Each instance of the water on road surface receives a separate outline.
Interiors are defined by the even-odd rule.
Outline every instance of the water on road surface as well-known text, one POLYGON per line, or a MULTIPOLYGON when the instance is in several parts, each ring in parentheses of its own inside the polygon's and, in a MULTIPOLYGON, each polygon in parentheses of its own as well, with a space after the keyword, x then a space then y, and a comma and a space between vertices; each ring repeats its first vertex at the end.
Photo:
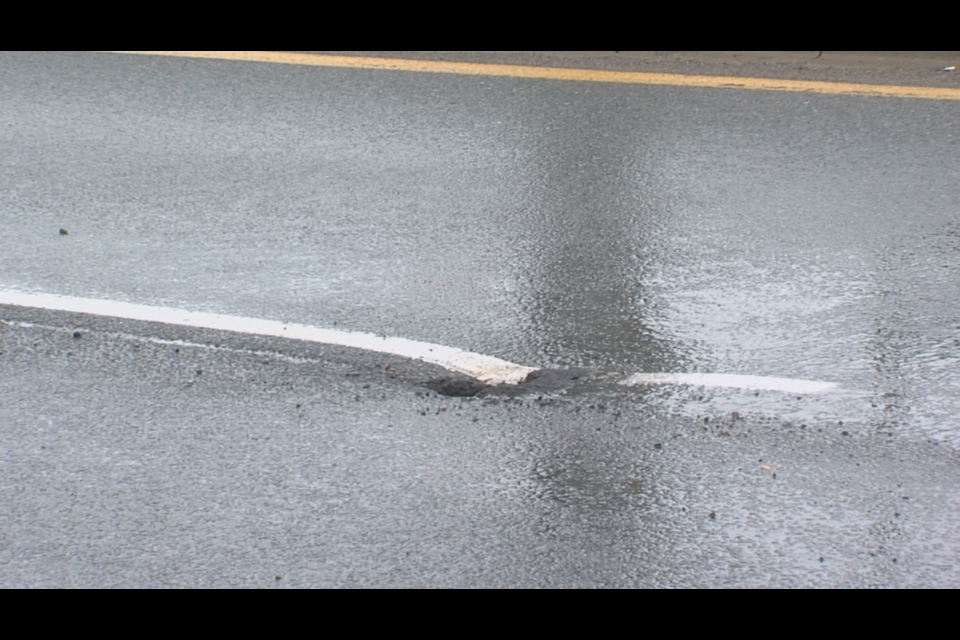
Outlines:
MULTIPOLYGON (((684 426, 663 432, 720 434, 743 418, 786 434, 829 433, 854 456, 847 437, 956 451, 960 436, 960 104, 953 102, 491 78, 85 54, 6 53, 0 79, 0 288, 122 301, 399 337, 454 347, 533 367, 584 368, 599 377, 570 392, 571 402, 654 411, 684 426), (811 394, 700 384, 619 385, 635 374, 717 374, 834 383, 811 394)), ((729 489, 712 441, 687 443, 678 466, 709 458, 711 484, 701 485, 658 457, 653 465, 671 491, 649 494, 643 463, 666 435, 637 445, 628 429, 600 441, 558 417, 562 438, 525 412, 520 422, 539 436, 500 436, 510 462, 485 497, 508 493, 509 544, 533 544, 545 564, 569 538, 600 544, 606 534, 591 528, 590 512, 613 513, 617 556, 629 557, 637 504, 649 519, 640 555, 650 559, 667 549, 683 496, 729 489), (540 507, 539 534, 518 524, 540 507)), ((802 488, 794 490, 781 527, 760 526, 767 518, 744 500, 736 520, 749 543, 785 549, 798 542, 789 523, 813 523, 802 488)), ((868 526, 898 529, 897 488, 885 486, 879 466, 863 473, 831 466, 828 474, 855 494, 858 481, 886 492, 863 515, 868 526)), ((796 452, 796 474, 814 474, 818 461, 814 446, 796 452)), ((814 547, 793 569, 808 578, 822 563, 814 547)), ((926 535, 953 540, 952 523, 920 526, 926 535)), ((848 511, 835 520, 837 533, 855 526, 848 511)), ((482 551, 493 551, 494 529, 483 529, 482 551)), ((957 545, 948 544, 933 563, 948 563, 957 545)), ((727 567, 736 562, 736 546, 721 547, 727 567)), ((503 568, 506 583, 531 583, 503 568)), ((949 503, 950 481, 932 504, 949 503)), ((458 488, 491 480, 480 472, 458 488)), ((246 402, 237 400, 228 410, 242 416, 246 402)), ((948 566, 933 582, 957 578, 948 566)), ((742 470, 746 452, 730 453, 742 470)), ((743 480, 761 492, 759 476, 743 480)))
POLYGON ((797 407, 772 399, 751 400, 745 408, 867 420, 879 428, 911 430, 951 440, 957 438, 960 271, 957 109, 956 103, 448 76, 97 56, 47 71, 50 58, 21 55, 4 69, 1 118, 5 141, 0 205, 6 213, 1 284, 31 290, 97 296, 387 334, 455 346, 534 366, 572 366, 649 373, 715 373, 788 377, 839 382, 846 392, 797 407))

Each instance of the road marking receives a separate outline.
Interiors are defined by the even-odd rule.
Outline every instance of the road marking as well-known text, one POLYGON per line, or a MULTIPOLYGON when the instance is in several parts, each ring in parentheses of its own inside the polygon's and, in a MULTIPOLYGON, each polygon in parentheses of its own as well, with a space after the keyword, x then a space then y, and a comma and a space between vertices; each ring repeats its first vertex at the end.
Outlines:
POLYGON ((732 374, 650 374, 638 373, 620 381, 621 386, 636 386, 662 384, 673 385, 688 385, 708 387, 721 387, 748 390, 765 390, 801 394, 823 393, 838 388, 837 384, 831 382, 732 374))
MULTIPOLYGON (((218 330, 241 334, 274 337, 357 349, 398 356, 437 365, 448 370, 466 375, 488 384, 518 384, 540 369, 513 363, 494 357, 445 346, 395 337, 380 336, 367 333, 328 329, 307 325, 107 300, 0 289, 0 305, 40 309, 197 328, 218 330)), ((667 384, 777 391, 801 394, 820 393, 837 388, 836 384, 828 382, 730 374, 652 374, 638 373, 618 382, 624 386, 667 384)))
POLYGON ((272 51, 110 51, 105 53, 166 56, 328 67, 508 77, 589 82, 737 89, 866 96, 952 100, 960 100, 960 88, 872 84, 728 76, 718 76, 619 71, 464 62, 419 60, 396 58, 295 53, 272 51))
POLYGON ((252 318, 240 317, 115 301, 49 294, 29 293, 0 289, 0 305, 6 305, 83 314, 106 317, 224 331, 242 334, 275 337, 352 348, 398 356, 437 365, 451 371, 466 375, 488 384, 519 384, 537 369, 516 364, 497 358, 449 347, 395 337, 387 337, 366 333, 326 329, 307 325, 252 318))

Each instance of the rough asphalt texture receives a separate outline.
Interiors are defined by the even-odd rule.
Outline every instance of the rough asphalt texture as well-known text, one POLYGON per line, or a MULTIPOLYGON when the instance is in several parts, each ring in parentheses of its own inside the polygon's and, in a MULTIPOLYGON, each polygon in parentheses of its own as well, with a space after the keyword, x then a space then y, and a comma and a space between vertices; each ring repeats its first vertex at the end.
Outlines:
MULTIPOLYGON (((378 587, 957 587, 960 583, 958 382, 960 271, 958 103, 477 78, 75 53, 1 53, 0 63, 0 287, 117 299, 397 335, 470 349, 551 370, 521 390, 477 389, 434 368, 344 349, 0 307, 0 583, 5 587, 123 586, 378 587), (830 380, 841 384, 841 393, 813 396, 676 388, 625 389, 615 381, 636 371, 723 372, 830 380)), ((418 52, 435 56, 523 62, 557 60, 635 68, 768 71, 793 62, 729 59, 696 61, 695 52, 485 52, 418 52)), ((953 52, 926 52, 916 65, 797 68, 802 77, 957 82, 938 66, 953 52)))

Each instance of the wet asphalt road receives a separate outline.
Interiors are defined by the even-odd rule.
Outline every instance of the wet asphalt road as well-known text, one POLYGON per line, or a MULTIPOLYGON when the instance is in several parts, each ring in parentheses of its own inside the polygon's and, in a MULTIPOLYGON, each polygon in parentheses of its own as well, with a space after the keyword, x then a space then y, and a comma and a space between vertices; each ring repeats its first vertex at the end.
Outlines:
POLYGON ((311 68, 97 54, 4 54, 0 59, 0 287, 164 305, 380 333, 465 348, 533 366, 582 367, 596 373, 719 372, 839 382, 840 391, 814 396, 682 388, 624 389, 599 376, 572 388, 462 399, 437 396, 422 384, 437 372, 381 357, 291 343, 0 307, 0 585, 12 586, 957 586, 960 417, 959 103, 311 68))

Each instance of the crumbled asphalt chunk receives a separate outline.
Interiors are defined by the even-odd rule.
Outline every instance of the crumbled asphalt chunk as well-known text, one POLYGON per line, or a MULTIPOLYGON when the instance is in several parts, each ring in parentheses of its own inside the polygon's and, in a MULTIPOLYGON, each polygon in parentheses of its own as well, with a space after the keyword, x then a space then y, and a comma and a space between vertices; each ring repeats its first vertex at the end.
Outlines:
POLYGON ((442 395, 458 397, 471 397, 479 395, 490 395, 512 397, 553 392, 569 388, 575 381, 582 380, 588 371, 580 369, 541 369, 530 374, 525 380, 518 384, 489 385, 465 376, 445 376, 429 380, 422 384, 442 395))
POLYGON ((537 391, 553 391, 569 387, 591 373, 587 369, 540 369, 531 373, 519 386, 527 393, 537 391))
POLYGON ((472 397, 487 389, 488 385, 473 379, 465 377, 445 377, 441 378, 436 378, 428 381, 423 385, 442 395, 456 397, 472 397))
POLYGON ((571 369, 540 369, 533 372, 518 384, 510 384, 492 385, 485 390, 485 394, 511 397, 527 395, 542 395, 567 390, 585 380, 590 380, 592 371, 584 369, 571 369))

